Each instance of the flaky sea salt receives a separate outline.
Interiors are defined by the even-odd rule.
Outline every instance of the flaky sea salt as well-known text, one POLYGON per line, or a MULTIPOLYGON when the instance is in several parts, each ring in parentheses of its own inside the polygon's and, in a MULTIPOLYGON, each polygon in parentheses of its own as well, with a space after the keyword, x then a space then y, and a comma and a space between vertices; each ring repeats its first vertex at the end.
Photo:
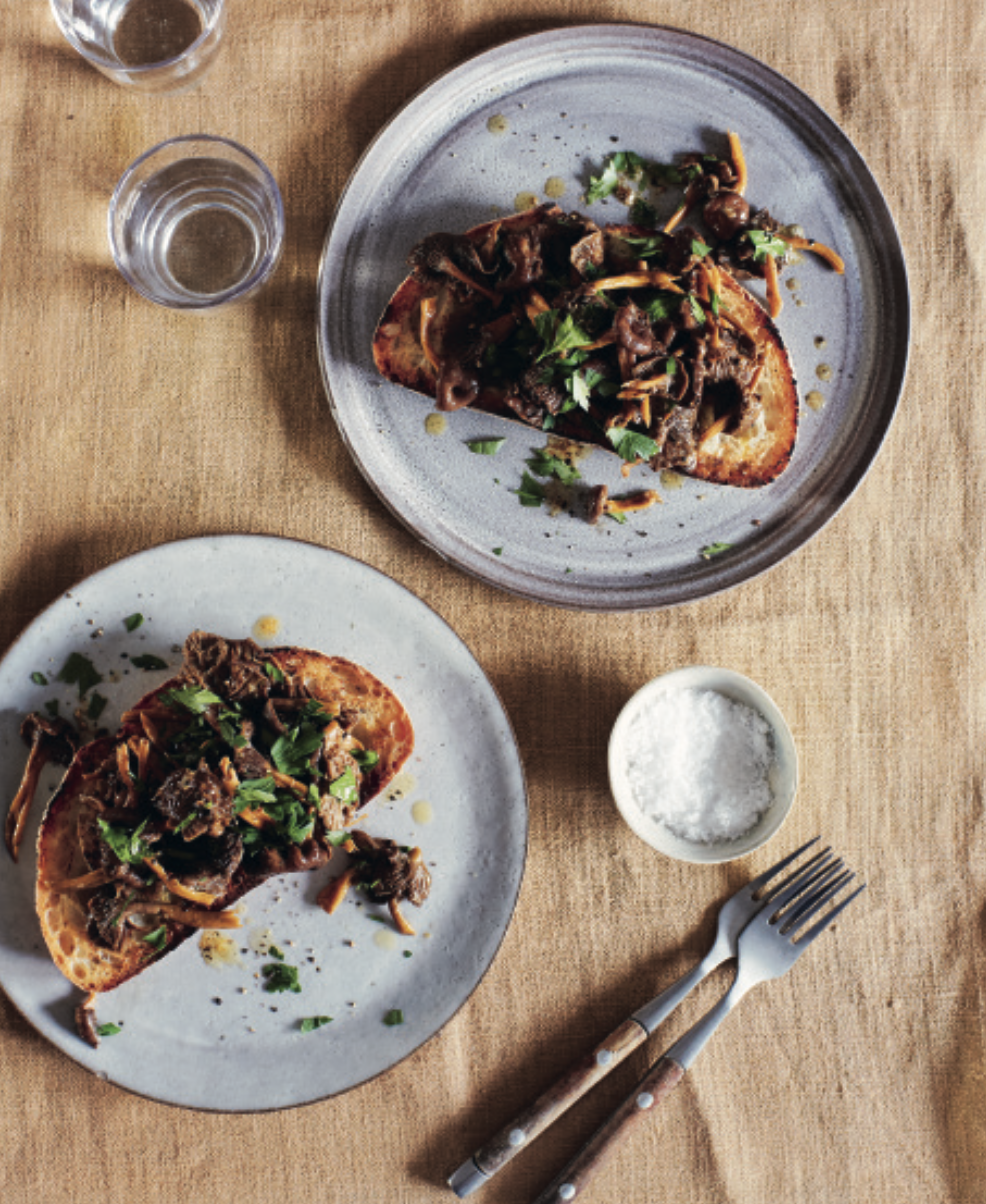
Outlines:
POLYGON ((772 801, 769 773, 774 757, 771 727, 758 711, 712 690, 690 688, 665 691, 653 696, 629 724, 626 743, 627 775, 633 797, 642 812, 684 839, 705 844, 740 838, 755 825, 772 801))

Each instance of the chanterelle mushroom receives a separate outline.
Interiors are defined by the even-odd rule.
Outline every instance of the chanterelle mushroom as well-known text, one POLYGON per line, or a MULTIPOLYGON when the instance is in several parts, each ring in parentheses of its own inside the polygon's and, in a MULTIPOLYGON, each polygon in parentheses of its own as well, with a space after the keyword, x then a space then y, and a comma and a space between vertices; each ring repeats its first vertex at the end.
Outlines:
POLYGON ((13 860, 17 862, 19 849, 31 804, 35 793, 42 768, 49 762, 68 765, 77 750, 79 741, 76 731, 68 721, 32 711, 21 723, 20 735, 31 748, 21 783, 10 805, 5 824, 5 843, 13 860))

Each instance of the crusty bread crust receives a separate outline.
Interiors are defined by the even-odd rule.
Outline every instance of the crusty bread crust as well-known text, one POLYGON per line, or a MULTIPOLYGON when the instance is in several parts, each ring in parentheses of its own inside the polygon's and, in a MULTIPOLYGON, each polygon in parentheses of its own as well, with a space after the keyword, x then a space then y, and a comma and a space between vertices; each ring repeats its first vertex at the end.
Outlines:
MULTIPOLYGON (((101 738, 83 746, 73 759, 43 818, 39 835, 36 907, 44 938, 55 964, 71 982, 86 992, 104 992, 122 984, 178 946, 196 931, 186 925, 179 926, 163 951, 132 942, 122 951, 111 950, 92 940, 87 931, 87 919, 80 891, 59 889, 59 884, 87 872, 77 833, 88 778, 98 773, 119 741, 141 731, 140 712, 152 708, 160 696, 183 681, 176 676, 145 696, 125 714, 118 736, 101 738)), ((346 659, 299 648, 286 647, 264 650, 287 675, 302 678, 313 696, 335 711, 355 711, 359 717, 352 731, 359 741, 379 754, 379 763, 362 776, 359 807, 363 807, 392 781, 413 751, 414 735, 409 716, 397 696, 369 671, 346 659)), ((227 910, 265 878, 240 870, 234 874, 228 891, 210 906, 209 911, 227 910)))
MULTIPOLYGON (((762 409, 756 421, 741 432, 716 433, 701 443, 695 468, 674 470, 709 482, 747 488, 761 486, 775 480, 790 462, 797 436, 799 403, 793 366, 779 329, 757 300, 726 268, 720 265, 721 303, 756 340, 764 356, 764 366, 756 391, 762 409)), ((433 298, 436 306, 431 326, 436 344, 441 345, 443 328, 462 318, 463 305, 444 278, 423 279, 411 274, 399 285, 383 313, 374 335, 373 352, 376 368, 386 379, 434 399, 437 395, 438 373, 421 344, 421 302, 433 298)), ((553 432, 561 438, 589 444, 616 456, 616 452, 585 419, 578 408, 558 417, 553 432)), ((466 237, 479 247, 499 230, 522 228, 544 210, 531 210, 504 220, 485 223, 466 232, 466 237)), ((503 393, 486 387, 468 408, 525 425, 503 401, 503 393)), ((628 233, 642 233, 627 226, 613 224, 602 229, 609 246, 628 233)))

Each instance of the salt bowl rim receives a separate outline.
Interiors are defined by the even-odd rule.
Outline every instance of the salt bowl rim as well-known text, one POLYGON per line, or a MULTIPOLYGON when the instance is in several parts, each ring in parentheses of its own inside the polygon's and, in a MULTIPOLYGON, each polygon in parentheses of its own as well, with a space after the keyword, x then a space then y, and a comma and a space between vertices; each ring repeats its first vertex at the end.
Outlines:
POLYGON ((621 816, 636 835, 655 850, 677 860, 693 863, 714 864, 735 860, 759 849, 778 832, 791 810, 797 792, 799 773, 797 748, 787 721, 770 695, 756 682, 737 671, 708 665, 693 665, 668 672, 651 679, 633 694, 621 709, 611 732, 608 749, 608 769, 612 796, 621 816), (732 700, 749 706, 761 714, 771 727, 776 763, 772 773, 773 801, 757 823, 745 834, 735 839, 706 843, 687 840, 675 834, 658 821, 644 814, 634 800, 627 773, 626 741, 630 725, 641 709, 659 694, 686 689, 712 690, 732 700))

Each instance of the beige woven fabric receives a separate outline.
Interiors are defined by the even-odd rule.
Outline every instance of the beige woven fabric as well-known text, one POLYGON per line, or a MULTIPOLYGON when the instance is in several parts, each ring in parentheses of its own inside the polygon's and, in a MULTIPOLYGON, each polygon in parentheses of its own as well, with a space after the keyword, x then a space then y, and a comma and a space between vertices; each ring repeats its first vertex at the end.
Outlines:
MULTIPOLYGON (((622 825, 608 799, 604 754, 608 729, 627 696, 654 673, 696 661, 731 666, 760 680, 790 718, 802 758, 802 791, 786 832, 789 847, 821 830, 869 879, 868 895, 790 976, 751 995, 652 1123, 618 1154, 590 1195, 601 1204, 845 1204, 849 1201, 968 1204, 986 1200, 984 982, 986 661, 984 292, 986 288, 986 14, 970 0, 869 6, 848 0, 645 3, 641 0, 417 0, 231 0, 229 37, 216 71, 198 92, 179 98, 132 98, 84 65, 62 41, 43 0, 0 6, 0 394, 5 448, 0 486, 0 651, 70 583, 134 551, 185 535, 255 530, 328 544, 382 569, 430 603, 461 634, 501 693, 518 735, 530 787, 531 854, 515 920, 487 978, 446 1030, 388 1075, 333 1101, 267 1116, 197 1115, 133 1097, 90 1076, 44 1041, 0 995, 0 1197, 8 1204, 205 1200, 212 1204, 423 1204, 447 1200, 446 1174, 568 1065, 699 955, 713 930, 715 904, 773 858, 773 849, 726 868, 691 868, 656 857, 622 825), (731 42, 791 78, 837 119, 866 157, 899 222, 913 279, 915 324, 910 374, 898 417, 877 464, 849 505, 819 537, 769 574, 724 596, 671 612, 618 617, 559 612, 499 594, 441 562, 394 522, 358 474, 328 417, 314 346, 315 279, 321 243, 340 189, 375 130, 436 73, 499 41, 573 20, 655 20, 731 42), (116 275, 105 244, 105 204, 123 167, 158 139, 199 129, 226 134, 257 150, 281 182, 288 215, 287 252, 272 284, 256 303, 202 323, 146 305, 116 275)), ((642 1049, 484 1190, 486 1204, 531 1201, 658 1055, 658 1041, 642 1049)), ((723 988, 718 975, 666 1025, 670 1040, 723 988)))

